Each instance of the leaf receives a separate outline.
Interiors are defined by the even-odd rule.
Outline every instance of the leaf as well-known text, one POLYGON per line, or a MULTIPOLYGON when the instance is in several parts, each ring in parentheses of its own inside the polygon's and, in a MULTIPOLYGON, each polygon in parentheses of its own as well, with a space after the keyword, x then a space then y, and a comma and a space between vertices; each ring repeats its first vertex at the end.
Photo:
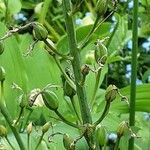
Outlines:
POLYGON ((20 0, 15 0, 15 3, 14 0, 8 0, 8 9, 10 14, 13 14, 18 13, 21 9, 21 7, 22 5, 20 0))

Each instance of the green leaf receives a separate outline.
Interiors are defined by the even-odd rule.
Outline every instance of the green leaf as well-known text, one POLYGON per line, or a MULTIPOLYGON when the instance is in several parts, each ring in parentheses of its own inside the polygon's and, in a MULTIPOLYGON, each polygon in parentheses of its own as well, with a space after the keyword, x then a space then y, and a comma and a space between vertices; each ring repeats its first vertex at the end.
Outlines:
POLYGON ((20 0, 15 0, 15 3, 14 0, 8 0, 8 9, 10 14, 13 14, 18 13, 21 9, 21 7, 22 5, 20 0))

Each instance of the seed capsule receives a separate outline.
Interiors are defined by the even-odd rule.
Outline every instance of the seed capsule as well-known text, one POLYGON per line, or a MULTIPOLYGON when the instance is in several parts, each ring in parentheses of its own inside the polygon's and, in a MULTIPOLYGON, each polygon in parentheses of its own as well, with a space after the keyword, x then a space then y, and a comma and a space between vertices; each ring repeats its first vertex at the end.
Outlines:
POLYGON ((63 137, 63 144, 66 150, 75 150, 75 143, 74 145, 73 140, 68 134, 64 134, 63 137))
POLYGON ((3 67, 1 65, 0 68, 0 82, 3 82, 5 79, 5 71, 3 67))
POLYGON ((105 63, 107 59, 107 49, 103 43, 99 40, 98 40, 95 46, 95 54, 94 52, 95 59, 97 63, 105 64, 105 63))
POLYGON ((0 125, 0 136, 2 137, 6 137, 7 135, 7 129, 2 125, 0 125))
POLYGON ((41 24, 37 22, 34 22, 33 25, 33 35, 35 38, 36 39, 42 41, 46 39, 47 39, 48 33, 48 32, 45 27, 41 24))
POLYGON ((107 140, 106 130, 105 127, 100 125, 101 126, 97 126, 96 132, 96 136, 98 141, 98 143, 100 146, 104 146, 107 140))
POLYGON ((105 99, 107 102, 111 102, 115 99, 117 94, 117 90, 118 88, 114 85, 109 85, 107 89, 106 90, 105 99))
POLYGON ((51 125, 50 122, 48 122, 44 124, 42 128, 42 132, 45 133, 48 131, 51 125))
POLYGON ((105 14, 107 10, 107 4, 108 6, 107 2, 108 4, 108 0, 98 0, 97 4, 96 5, 96 12, 98 16, 101 16, 105 14))
POLYGON ((4 51, 4 46, 3 41, 0 41, 0 56, 4 51))
POLYGON ((42 92, 42 97, 45 104, 47 108, 49 108, 51 110, 57 110, 59 105, 58 98, 56 94, 52 91, 48 91, 46 90, 42 92))
POLYGON ((64 95, 65 95, 71 98, 76 94, 76 91, 71 87, 67 81, 65 81, 64 86, 64 95))
POLYGON ((124 121, 120 123, 118 129, 117 128, 117 133, 118 137, 119 137, 123 136, 126 131, 128 131, 128 125, 126 121, 124 121))
POLYGON ((27 127, 27 134, 31 134, 33 125, 32 126, 32 122, 31 121, 27 127))

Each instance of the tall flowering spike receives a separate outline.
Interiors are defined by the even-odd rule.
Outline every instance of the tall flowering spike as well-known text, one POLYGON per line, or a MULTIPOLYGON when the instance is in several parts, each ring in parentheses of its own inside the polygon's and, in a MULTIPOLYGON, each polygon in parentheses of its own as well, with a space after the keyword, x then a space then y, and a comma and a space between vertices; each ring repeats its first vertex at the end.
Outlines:
POLYGON ((95 54, 94 52, 95 59, 97 63, 105 64, 105 63, 107 59, 107 49, 105 45, 103 44, 101 40, 99 40, 96 42, 95 49, 95 54))
POLYGON ((5 79, 5 74, 6 74, 4 69, 1 65, 0 67, 0 82, 3 82, 5 79))
POLYGON ((42 41, 46 39, 47 39, 48 35, 48 32, 46 28, 41 24, 37 22, 34 22, 33 25, 33 35, 35 38, 36 39, 42 41))
POLYGON ((43 100, 47 108, 49 108, 51 110, 57 110, 59 106, 58 98, 56 94, 52 91, 45 90, 44 92, 43 90, 42 94, 41 92, 43 100))
POLYGON ((114 85, 109 85, 107 89, 106 88, 105 99, 107 102, 112 102, 116 97, 118 88, 114 85))

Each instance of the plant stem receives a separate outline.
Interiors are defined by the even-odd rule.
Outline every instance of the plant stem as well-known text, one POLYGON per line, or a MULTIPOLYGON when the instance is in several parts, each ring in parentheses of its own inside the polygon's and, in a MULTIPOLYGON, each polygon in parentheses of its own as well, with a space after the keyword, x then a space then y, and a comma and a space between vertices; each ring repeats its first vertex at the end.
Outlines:
POLYGON ((101 72, 101 70, 99 70, 96 76, 96 80, 94 88, 94 90, 91 101, 90 100, 91 106, 92 108, 96 97, 96 95, 97 91, 99 87, 99 83, 101 72))
MULTIPOLYGON (((132 36, 133 43, 132 56, 132 61, 131 65, 132 63, 131 79, 130 97, 130 106, 129 113, 130 111, 129 120, 129 124, 130 126, 134 126, 135 124, 135 109, 136 93, 136 85, 137 69, 137 58, 138 42, 138 0, 134 0, 133 17, 133 24, 132 31, 133 29, 132 36)), ((129 141, 128 149, 133 150, 134 148, 134 139, 132 136, 129 141)))
POLYGON ((79 49, 77 47, 76 36, 74 26, 73 20, 72 16, 69 15, 69 12, 71 12, 71 5, 70 0, 63 0, 63 7, 65 18, 67 33, 68 34, 69 46, 71 56, 75 58, 72 61, 72 65, 74 73, 75 79, 76 88, 79 101, 81 112, 83 123, 92 123, 92 121, 89 108, 88 106, 86 93, 85 91, 85 87, 80 85, 79 83, 82 81, 81 67, 81 63, 79 49))
POLYGON ((65 123, 75 128, 79 128, 79 126, 65 119, 58 110, 56 110, 54 111, 61 120, 65 123))
POLYGON ((27 134, 27 144, 28 150, 30 150, 30 134, 27 134))
POLYGON ((79 115, 77 110, 75 100, 73 96, 71 99, 71 104, 72 102, 73 109, 80 123, 82 123, 82 121, 79 115))
POLYGON ((35 148, 35 150, 37 150, 43 138, 44 134, 44 132, 42 132, 42 135, 41 135, 39 140, 35 148))
POLYGON ((43 6, 39 17, 39 22, 43 24, 44 24, 44 23, 46 16, 47 13, 51 2, 53 1, 51 0, 44 0, 43 6))
POLYGON ((4 91, 3 82, 1 82, 1 87, 0 85, 1 90, 0 101, 0 110, 2 114, 7 122, 12 131, 21 150, 25 150, 25 147, 22 140, 21 139, 21 138, 18 132, 17 133, 17 129, 11 124, 13 124, 10 114, 9 114, 5 104, 4 102, 3 91, 4 93, 3 89, 4 91))
POLYGON ((15 149, 11 143, 7 136, 5 138, 9 144, 12 149, 15 150, 15 149))
POLYGON ((121 137, 118 137, 116 142, 115 145, 114 150, 118 150, 119 149, 119 145, 121 137))
POLYGON ((103 120, 108 113, 110 106, 110 102, 106 102, 106 103, 105 107, 101 116, 94 124, 96 126, 103 120))
POLYGON ((54 55, 53 57, 58 67, 64 76, 64 77, 67 81, 70 86, 75 90, 76 90, 75 84, 74 83, 69 77, 61 66, 60 62, 56 56, 54 55))
MULTIPOLYGON (((85 86, 80 84, 83 79, 83 77, 81 71, 81 64, 80 51, 77 47, 77 42, 75 30, 73 20, 73 16, 70 15, 71 11, 71 0, 63 0, 63 10, 65 18, 66 27, 68 38, 70 53, 70 54, 73 58, 73 60, 71 61, 73 69, 75 80, 77 94, 79 102, 83 124, 92 124, 92 118, 90 112, 89 105, 88 107, 87 97, 85 89, 85 86)), ((91 150, 95 149, 95 143, 93 134, 87 135, 89 134, 85 133, 85 138, 88 144, 90 150, 91 148, 91 150)))

